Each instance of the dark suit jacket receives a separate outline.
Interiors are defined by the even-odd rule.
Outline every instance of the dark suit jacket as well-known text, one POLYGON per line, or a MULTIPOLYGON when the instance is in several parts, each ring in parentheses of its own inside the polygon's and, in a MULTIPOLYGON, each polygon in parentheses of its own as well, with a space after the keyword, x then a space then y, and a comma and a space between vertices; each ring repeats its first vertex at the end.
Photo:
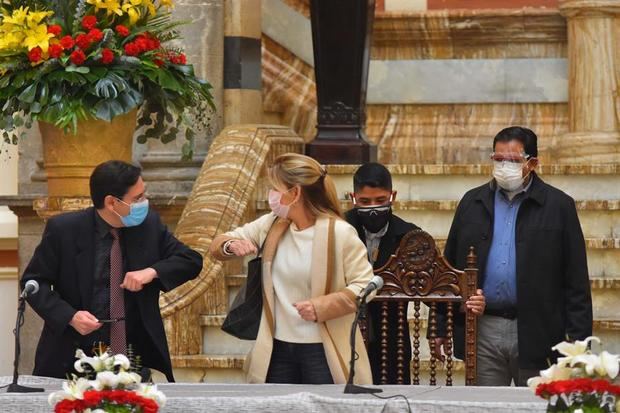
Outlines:
MULTIPOLYGON (((96 212, 93 207, 84 210, 60 215, 49 219, 45 228, 42 239, 22 277, 22 286, 30 279, 38 281, 40 288, 38 293, 28 298, 29 304, 45 322, 36 353, 34 375, 64 378, 73 371, 76 349, 91 350, 93 343, 92 335, 82 336, 68 324, 77 310, 88 310, 93 293, 95 217, 96 212)), ((157 271, 158 277, 138 292, 125 291, 127 341, 142 358, 142 365, 162 371, 169 381, 174 381, 168 347, 159 308, 159 291, 168 291, 196 277, 202 268, 202 256, 175 238, 162 223, 157 213, 151 211, 141 225, 120 230, 125 267, 126 272, 152 267, 157 271)))
MULTIPOLYGON (((371 301, 368 305, 368 350, 374 384, 379 384, 381 373, 380 325, 381 315, 381 303, 371 301)), ((403 236, 414 229, 419 229, 416 225, 407 222, 392 213, 388 230, 381 240, 377 259, 374 265, 375 270, 386 264, 391 255, 395 253, 403 236)), ((398 309, 396 303, 389 303, 388 311, 388 384, 397 384, 397 355, 398 309)), ((362 225, 358 220, 358 216, 355 210, 349 210, 345 216, 346 220, 357 229, 360 239, 365 243, 365 232, 362 225)), ((408 323, 405 319, 403 326, 405 332, 404 343, 405 350, 404 359, 411 360, 411 346, 408 323)), ((410 366, 407 361, 404 371, 405 384, 410 384, 410 366)))
MULTIPOLYGON (((561 191, 545 183, 533 172, 533 180, 518 211, 516 226, 516 259, 519 367, 523 369, 540 369, 548 367, 548 360, 554 360, 551 347, 566 339, 584 339, 592 334, 592 305, 584 239, 573 199, 561 191)), ((478 259, 479 276, 478 287, 482 288, 488 255, 492 241, 494 213, 494 194, 496 187, 494 181, 468 191, 458 205, 445 248, 445 256, 456 269, 465 269, 469 247, 474 246, 478 259)), ((455 356, 463 358, 463 318, 461 314, 455 322, 455 356)))

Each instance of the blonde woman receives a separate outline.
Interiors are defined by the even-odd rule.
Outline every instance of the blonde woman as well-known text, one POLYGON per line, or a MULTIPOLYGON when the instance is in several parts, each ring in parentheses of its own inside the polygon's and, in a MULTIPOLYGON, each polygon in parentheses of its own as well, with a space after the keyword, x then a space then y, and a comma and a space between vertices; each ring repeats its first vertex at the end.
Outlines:
MULTIPOLYGON (((273 188, 269 194, 269 202, 272 212, 235 230, 218 236, 214 239, 210 251, 215 258, 222 260, 256 254, 258 247, 263 245, 263 310, 257 340, 245 364, 248 382, 255 383, 337 384, 346 383, 350 356, 349 333, 356 309, 356 298, 373 277, 373 270, 367 259, 367 252, 355 229, 343 220, 334 184, 322 166, 312 158, 297 154, 285 154, 277 157, 269 171, 269 181, 273 188)), ((357 340, 356 383, 371 383, 372 379, 368 357, 359 330, 357 340)))

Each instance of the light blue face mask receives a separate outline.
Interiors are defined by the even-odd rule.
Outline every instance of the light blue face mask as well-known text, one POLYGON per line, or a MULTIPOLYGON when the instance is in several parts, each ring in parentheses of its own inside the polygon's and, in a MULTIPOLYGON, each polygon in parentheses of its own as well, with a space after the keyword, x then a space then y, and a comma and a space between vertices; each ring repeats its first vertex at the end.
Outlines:
POLYGON ((123 201, 119 199, 119 201, 130 207, 130 211, 128 215, 124 216, 119 215, 121 221, 125 227, 131 227, 140 225, 145 219, 148 213, 149 209, 149 204, 148 199, 139 202, 128 204, 123 201))

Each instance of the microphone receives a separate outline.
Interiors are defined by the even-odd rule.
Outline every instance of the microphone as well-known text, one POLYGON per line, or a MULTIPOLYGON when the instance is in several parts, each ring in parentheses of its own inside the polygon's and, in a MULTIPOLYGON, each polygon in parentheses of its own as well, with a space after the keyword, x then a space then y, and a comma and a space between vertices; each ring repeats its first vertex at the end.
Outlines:
POLYGON ((7 393, 20 393, 43 392, 44 388, 37 388, 19 385, 18 383, 19 369, 19 361, 21 352, 20 337, 20 331, 21 327, 24 323, 24 315, 26 303, 26 298, 31 295, 36 294, 39 290, 39 283, 34 280, 28 280, 26 283, 18 301, 18 309, 15 329, 13 331, 15 337, 14 356, 13 366, 14 366, 12 383, 8 385, 7 393))
POLYGON ((374 276, 368 284, 360 294, 359 296, 364 297, 368 296, 372 291, 378 290, 382 288, 384 284, 384 281, 382 277, 378 276, 374 276))
POLYGON ((31 295, 32 295, 36 294, 39 290, 39 285, 37 281, 33 280, 28 280, 26 283, 24 288, 20 296, 20 298, 25 298, 31 295))

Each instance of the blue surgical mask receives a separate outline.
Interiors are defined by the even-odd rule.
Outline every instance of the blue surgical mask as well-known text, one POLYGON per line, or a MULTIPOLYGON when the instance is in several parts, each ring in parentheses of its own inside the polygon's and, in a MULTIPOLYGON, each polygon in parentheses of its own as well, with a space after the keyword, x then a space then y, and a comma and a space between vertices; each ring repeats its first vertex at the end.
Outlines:
POLYGON ((147 198, 142 201, 130 204, 128 204, 123 201, 119 199, 119 201, 130 207, 130 211, 128 215, 122 216, 118 214, 122 222, 125 227, 130 227, 137 226, 143 223, 148 213, 149 209, 149 203, 147 198))

